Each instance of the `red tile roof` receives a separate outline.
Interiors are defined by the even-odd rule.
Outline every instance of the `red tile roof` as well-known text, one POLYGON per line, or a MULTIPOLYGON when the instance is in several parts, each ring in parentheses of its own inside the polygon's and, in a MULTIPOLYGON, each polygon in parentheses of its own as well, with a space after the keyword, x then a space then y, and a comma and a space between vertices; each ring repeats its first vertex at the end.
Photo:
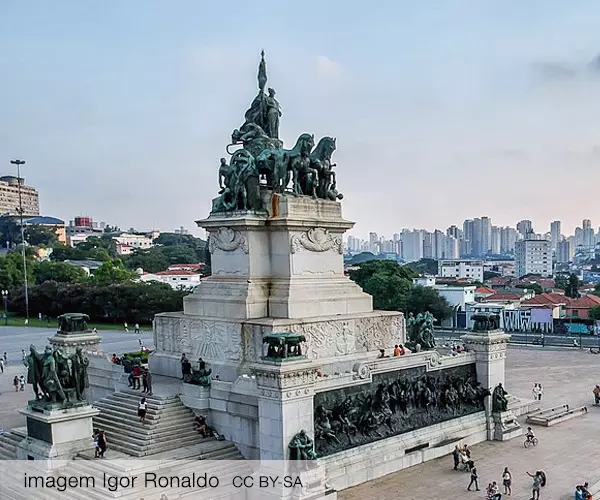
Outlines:
POLYGON ((499 292, 484 298, 482 302, 488 302, 511 301, 518 301, 522 298, 519 294, 513 293, 505 293, 499 292))
POLYGON ((522 305, 557 305, 562 304, 564 305, 569 303, 570 299, 563 294, 553 293, 542 293, 530 299, 528 299, 522 302, 522 305))
POLYGON ((477 288, 476 287, 475 294, 483 295, 481 294, 488 295, 496 294, 498 292, 497 291, 485 286, 482 286, 477 288))
POLYGON ((199 269, 203 267, 203 265, 201 264, 183 264, 177 263, 179 264, 172 264, 167 267, 169 268, 173 268, 177 267, 195 269, 199 269))
POLYGON ((571 299, 570 303, 567 307, 577 309, 582 308, 589 308, 597 306, 600 306, 600 297, 595 295, 589 294, 576 299, 571 299))

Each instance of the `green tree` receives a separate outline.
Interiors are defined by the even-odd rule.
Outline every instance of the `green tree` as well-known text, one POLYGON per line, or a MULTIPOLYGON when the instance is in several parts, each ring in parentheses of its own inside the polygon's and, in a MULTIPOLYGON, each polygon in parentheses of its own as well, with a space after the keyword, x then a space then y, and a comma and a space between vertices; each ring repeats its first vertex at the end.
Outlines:
POLYGON ((373 304, 375 309, 405 311, 407 303, 408 296, 412 287, 412 278, 417 276, 415 272, 405 267, 400 266, 395 261, 383 260, 375 260, 361 263, 358 270, 350 270, 350 278, 363 288, 363 290, 373 296, 373 304))
POLYGON ((406 264, 406 266, 420 274, 437 275, 438 271, 438 264, 437 260, 425 258, 423 258, 418 261, 406 264))
POLYGON ((568 279, 566 276, 562 275, 558 275, 554 280, 555 284, 555 287, 563 290, 567 290, 566 289, 568 285, 568 279))
POLYGON ((0 238, 1 246, 3 247, 7 244, 11 246, 19 244, 21 241, 20 229, 19 225, 15 222, 13 218, 5 215, 0 216, 0 238))
POLYGON ((77 283, 85 281, 87 278, 87 273, 81 268, 65 262, 44 261, 35 263, 33 270, 34 277, 37 284, 43 283, 47 281, 51 281, 63 283, 77 283))
POLYGON ((490 280, 495 277, 500 277, 501 275, 501 273, 490 271, 484 271, 483 276, 484 281, 486 281, 490 280))
POLYGON ((47 226, 34 224, 24 227, 24 233, 25 239, 28 244, 34 246, 50 246, 57 241, 56 231, 52 228, 47 226))
POLYGON ((370 252, 361 252, 361 253, 354 255, 350 260, 350 265, 357 265, 366 262, 374 260, 380 260, 377 256, 370 252))
POLYGON ((539 283, 521 283, 516 285, 515 284, 515 288, 531 290, 533 290, 537 296, 538 295, 544 293, 544 290, 539 283))
POLYGON ((158 237, 154 239, 153 243, 156 245, 166 246, 185 245, 194 248, 203 249, 206 245, 206 241, 188 234, 170 233, 161 233, 158 237))
POLYGON ((154 247, 149 249, 136 249, 131 255, 124 257, 123 262, 126 268, 133 270, 140 268, 148 272, 153 273, 165 270, 170 263, 163 253, 161 247, 154 247))
POLYGON ((131 280, 136 277, 136 273, 125 268, 119 259, 106 261, 94 272, 93 278, 93 282, 97 284, 104 284, 102 285, 121 283, 131 280))
POLYGON ((590 308, 588 317, 593 320, 600 320, 600 306, 595 306, 591 308, 590 308))
POLYGON ((567 285, 565 288, 565 296, 571 298, 578 298, 581 296, 578 290, 580 283, 578 278, 575 274, 571 274, 568 279, 567 285))
POLYGON ((65 245, 55 245, 50 256, 51 260, 55 261, 74 260, 95 260, 103 262, 111 260, 111 255, 109 250, 104 246, 91 246, 85 245, 88 242, 82 242, 73 248, 65 245))
MULTIPOLYGON (((24 274, 23 257, 21 251, 12 251, 0 258, 0 286, 4 289, 9 289, 16 287, 22 287, 24 283, 24 274)), ((26 253, 27 275, 29 284, 34 282, 33 268, 36 263, 29 248, 26 253)))
POLYGON ((405 312, 411 312, 415 315, 429 311, 438 320, 442 320, 450 316, 452 312, 452 308, 445 298, 440 295, 433 287, 414 286, 410 291, 407 300, 406 308, 405 312))

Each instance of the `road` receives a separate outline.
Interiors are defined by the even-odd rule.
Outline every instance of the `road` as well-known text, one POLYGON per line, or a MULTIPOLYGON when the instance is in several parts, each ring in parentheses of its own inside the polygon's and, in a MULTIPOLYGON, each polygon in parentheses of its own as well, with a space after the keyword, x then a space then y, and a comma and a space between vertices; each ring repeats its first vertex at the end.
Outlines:
MULTIPOLYGON (((44 346, 48 344, 48 338, 52 336, 56 333, 56 329, 52 328, 0 326, 0 356, 6 351, 9 365, 21 364, 22 358, 22 349, 27 351, 31 344, 35 345, 38 351, 42 351, 44 346)), ((103 330, 98 332, 102 339, 100 347, 106 354, 129 352, 139 350, 139 344, 138 339, 141 339, 146 347, 153 348, 153 337, 151 332, 143 332, 139 334, 127 333, 120 331, 103 330)))
MULTIPOLYGON (((575 341, 585 349, 600 347, 600 337, 588 335, 550 334, 545 334, 544 337, 545 346, 566 347, 573 347, 575 341)), ((511 336, 510 343, 525 344, 531 344, 535 341, 539 342, 540 338, 540 334, 535 333, 515 332, 508 332, 511 336)), ((459 341, 461 335, 467 334, 467 331, 461 330, 436 330, 435 335, 442 343, 450 341, 459 341)))

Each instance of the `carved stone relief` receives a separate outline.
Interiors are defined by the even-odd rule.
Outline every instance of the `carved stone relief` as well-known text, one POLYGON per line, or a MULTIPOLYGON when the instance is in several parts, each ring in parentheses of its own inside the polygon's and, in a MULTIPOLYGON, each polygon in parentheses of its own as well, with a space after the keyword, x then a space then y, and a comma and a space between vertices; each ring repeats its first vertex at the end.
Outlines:
POLYGON ((339 254, 343 254, 343 243, 341 238, 332 236, 327 229, 317 227, 309 230, 299 236, 297 235, 292 236, 290 242, 290 249, 291 253, 295 253, 302 249, 314 252, 324 252, 332 249, 336 250, 339 254))
POLYGON ((216 249, 217 249, 227 252, 231 252, 240 249, 247 254, 249 250, 247 241, 245 237, 235 230, 227 227, 221 227, 215 232, 211 232, 209 240, 209 249, 210 253, 214 253, 216 249))

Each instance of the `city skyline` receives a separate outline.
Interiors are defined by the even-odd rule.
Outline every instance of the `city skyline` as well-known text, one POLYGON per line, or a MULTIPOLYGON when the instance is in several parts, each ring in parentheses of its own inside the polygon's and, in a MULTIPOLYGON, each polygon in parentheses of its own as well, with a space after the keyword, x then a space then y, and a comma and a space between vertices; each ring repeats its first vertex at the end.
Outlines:
POLYGON ((596 202, 588 187, 600 180, 598 131, 600 72, 597 26, 600 4, 588 1, 571 4, 550 0, 542 8, 514 0, 498 4, 449 1, 437 6, 384 0, 374 9, 335 0, 325 3, 307 0, 301 10, 292 4, 273 9, 257 9, 239 1, 205 4, 183 0, 175 8, 166 2, 133 0, 108 6, 56 1, 48 5, 11 2, 1 5, 0 41, 5 48, 5 66, 16 70, 0 81, 5 106, 0 131, 0 148, 6 155, 0 174, 13 174, 7 161, 14 157, 27 160, 23 175, 42 195, 42 214, 68 219, 83 211, 125 227, 190 227, 208 211, 218 190, 215 171, 233 129, 241 125, 246 107, 256 92, 256 67, 261 49, 265 49, 269 78, 282 106, 281 135, 288 148, 302 131, 337 137, 336 168, 346 218, 358 222, 354 234, 393 233, 396 226, 445 227, 476 212, 485 212, 502 227, 526 217, 542 227, 559 218, 566 229, 593 215, 596 202), (231 31, 231 12, 244 19, 243 26, 231 31), (327 29, 314 22, 317 11, 327 29))

